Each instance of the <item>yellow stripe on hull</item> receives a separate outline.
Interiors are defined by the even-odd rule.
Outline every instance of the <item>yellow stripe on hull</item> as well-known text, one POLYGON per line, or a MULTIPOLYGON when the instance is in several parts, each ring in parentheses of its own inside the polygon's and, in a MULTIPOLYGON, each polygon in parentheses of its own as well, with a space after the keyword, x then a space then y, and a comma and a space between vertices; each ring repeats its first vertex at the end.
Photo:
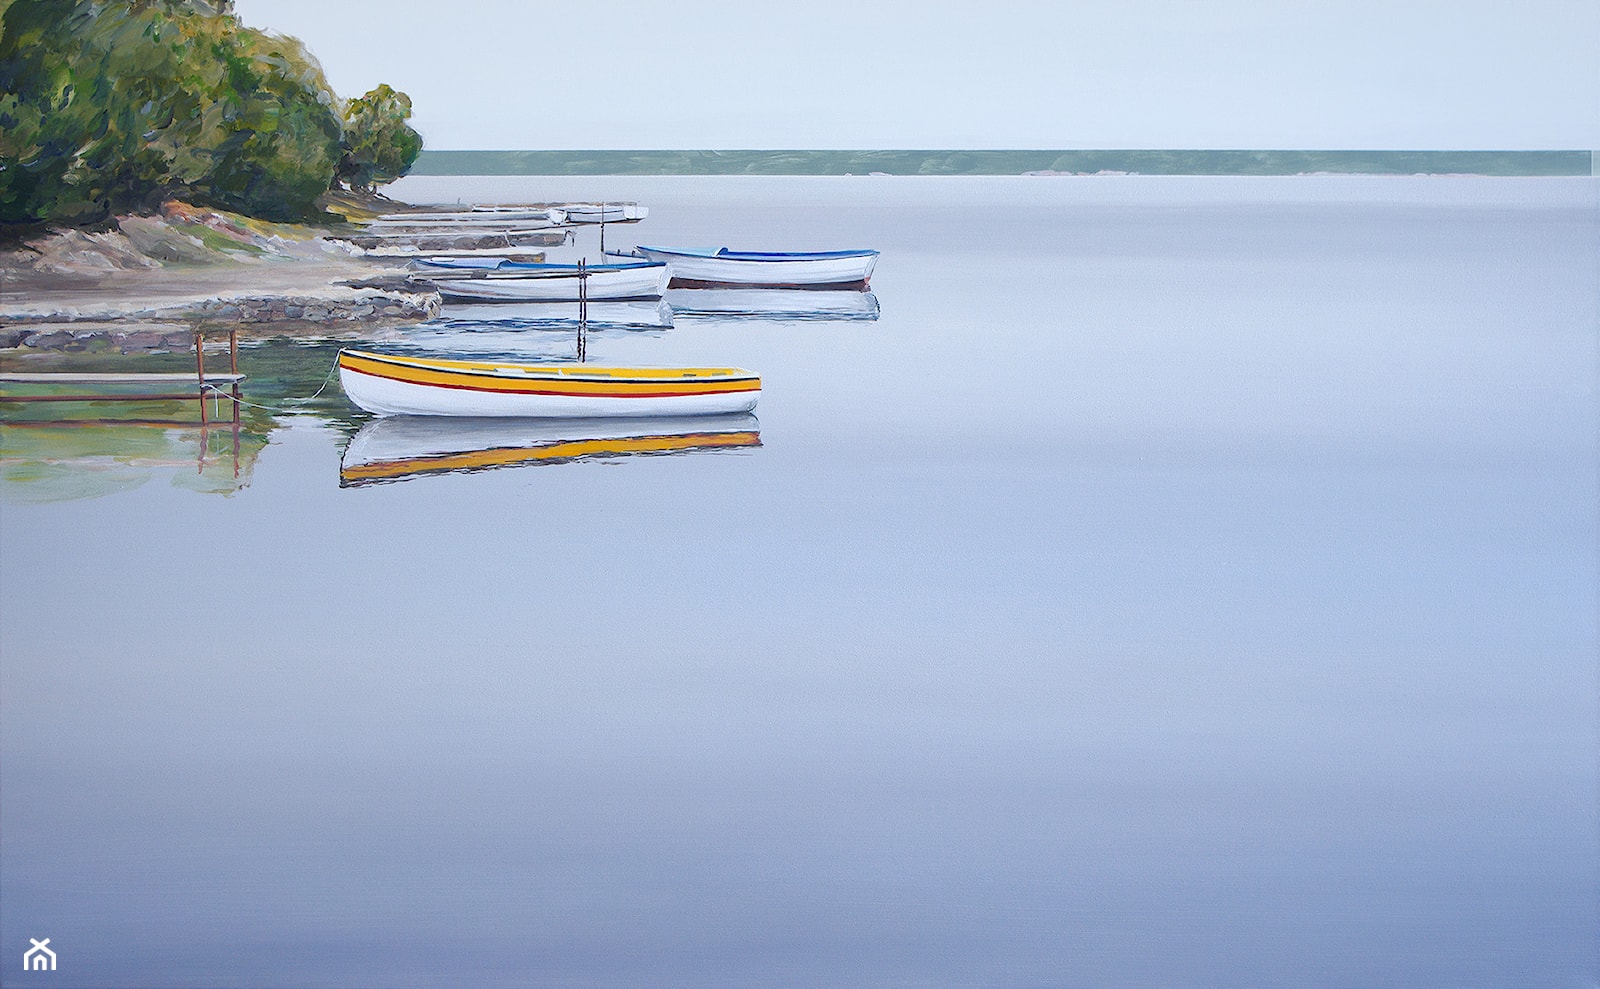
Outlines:
POLYGON ((347 350, 339 353, 338 366, 347 395, 359 406, 377 414, 508 416, 719 414, 752 410, 762 388, 759 376, 739 368, 659 368, 546 365, 400 357, 347 350))

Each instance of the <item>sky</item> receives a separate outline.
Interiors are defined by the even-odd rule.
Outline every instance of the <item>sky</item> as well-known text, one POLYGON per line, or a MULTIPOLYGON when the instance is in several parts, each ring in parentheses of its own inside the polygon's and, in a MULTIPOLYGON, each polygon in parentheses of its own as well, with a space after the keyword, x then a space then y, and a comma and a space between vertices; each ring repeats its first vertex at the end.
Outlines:
POLYGON ((1600 149, 1600 3, 1595 0, 1208 0, 1099 0, 1095 2, 754 0, 452 0, 235 0, 245 24, 301 39, 321 62, 336 93, 351 98, 385 82, 413 97, 415 125, 432 149, 1039 148, 1600 149))

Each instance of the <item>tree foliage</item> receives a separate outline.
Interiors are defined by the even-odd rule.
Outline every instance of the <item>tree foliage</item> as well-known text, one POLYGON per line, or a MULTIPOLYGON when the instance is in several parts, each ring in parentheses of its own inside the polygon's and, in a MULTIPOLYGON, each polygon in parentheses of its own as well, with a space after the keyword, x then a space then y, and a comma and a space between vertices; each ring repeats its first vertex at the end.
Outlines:
MULTIPOLYGON (((320 67, 299 42, 242 26, 228 3, 199 0, 0 0, 0 222, 93 223, 117 212, 144 210, 174 196, 270 219, 299 219, 316 213, 315 200, 332 186, 347 148, 342 104, 329 88, 320 67)), ((374 181, 404 172, 374 168, 374 181)), ((390 161, 375 144, 368 157, 390 161)), ((410 101, 389 89, 391 102, 410 101)))
POLYGON ((353 188, 366 190, 404 175, 411 168, 422 148, 422 137, 406 123, 411 114, 412 106, 409 96, 384 84, 349 103, 345 110, 343 153, 338 169, 338 177, 353 188))

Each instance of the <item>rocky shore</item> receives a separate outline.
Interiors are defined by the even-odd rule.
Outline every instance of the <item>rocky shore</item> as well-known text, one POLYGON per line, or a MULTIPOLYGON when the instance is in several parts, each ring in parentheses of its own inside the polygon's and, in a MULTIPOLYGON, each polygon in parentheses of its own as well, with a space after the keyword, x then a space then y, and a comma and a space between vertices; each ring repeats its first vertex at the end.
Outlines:
POLYGON ((0 347, 11 353, 77 351, 136 353, 191 348, 196 329, 235 329, 242 338, 272 336, 351 336, 373 327, 417 322, 437 315, 441 303, 437 292, 420 290, 404 281, 404 261, 369 259, 347 241, 351 229, 270 223, 172 202, 154 216, 122 217, 105 231, 55 231, 0 250, 0 347))

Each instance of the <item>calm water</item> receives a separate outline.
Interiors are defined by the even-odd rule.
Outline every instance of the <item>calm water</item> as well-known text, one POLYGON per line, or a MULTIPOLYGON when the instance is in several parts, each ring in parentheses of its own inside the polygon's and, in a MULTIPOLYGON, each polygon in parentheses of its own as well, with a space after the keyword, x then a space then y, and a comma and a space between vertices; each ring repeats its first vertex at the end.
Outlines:
MULTIPOLYGON (((860 179, 405 179, 395 194, 421 201, 632 198, 652 207, 643 224, 607 228, 607 243, 880 248, 876 319, 682 317, 670 328, 595 331, 591 361, 738 364, 764 373, 756 444, 340 483, 346 444, 386 440, 331 389, 296 415, 251 411, 236 479, 225 437, 206 449, 183 431, 7 431, 0 505, 1 976, 7 986, 1043 986, 1594 987, 1600 978, 1597 722, 1597 331, 1600 321, 1600 214, 1596 179, 860 179), (50 937, 58 972, 23 973, 28 939, 50 937)), ((568 331, 456 323, 385 344, 569 357, 568 331)), ((260 405, 315 391, 334 350, 276 344, 243 355, 260 405)), ((475 449, 466 428, 429 441, 475 449)))

